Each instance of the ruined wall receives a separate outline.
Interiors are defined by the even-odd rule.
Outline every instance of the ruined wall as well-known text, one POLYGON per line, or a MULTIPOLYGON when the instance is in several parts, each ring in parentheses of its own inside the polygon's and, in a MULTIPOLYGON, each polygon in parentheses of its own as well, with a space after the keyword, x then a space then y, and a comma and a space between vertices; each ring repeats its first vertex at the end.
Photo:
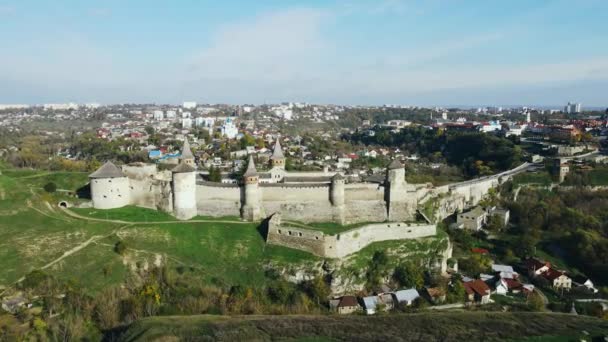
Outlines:
POLYGON ((436 226, 433 224, 419 224, 411 223, 396 222, 390 223, 372 224, 357 228, 338 234, 329 236, 325 236, 325 256, 332 258, 340 258, 356 252, 362 249, 372 243, 381 241, 413 239, 432 236, 436 235, 436 226))
POLYGON ((319 231, 293 227, 281 227, 281 214, 275 214, 268 220, 268 226, 267 243, 278 245, 309 252, 318 256, 324 256, 325 252, 325 234, 319 231))
POLYGON ((161 210, 168 212, 172 212, 173 207, 172 200, 172 192, 170 188, 171 184, 171 174, 164 172, 158 172, 155 164, 148 164, 138 163, 122 166, 122 171, 129 178, 130 200, 130 204, 142 207, 161 210))
POLYGON ((312 229, 284 226, 280 223, 282 215, 276 214, 269 220, 267 242, 309 252, 321 257, 340 258, 356 252, 375 242, 393 240, 413 239, 432 236, 436 236, 436 226, 432 224, 421 224, 397 222, 391 223, 370 224, 335 235, 330 235, 312 229))

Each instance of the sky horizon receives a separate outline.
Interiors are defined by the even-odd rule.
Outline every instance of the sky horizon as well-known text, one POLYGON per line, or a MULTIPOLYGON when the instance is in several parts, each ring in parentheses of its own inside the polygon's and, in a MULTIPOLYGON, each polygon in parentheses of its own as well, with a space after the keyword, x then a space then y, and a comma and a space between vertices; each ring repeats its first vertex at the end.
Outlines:
POLYGON ((608 107, 608 46, 605 42, 608 30, 605 24, 608 2, 600 0, 567 1, 563 0, 529 1, 438 0, 320 1, 251 1, 137 0, 78 1, 74 0, 35 1, 0 0, 0 103, 25 103, 32 104, 66 102, 133 103, 179 103, 190 100, 205 103, 272 103, 288 101, 299 102, 372 105, 389 104, 414 105, 513 105, 562 106, 569 101, 581 102, 584 107, 608 107))

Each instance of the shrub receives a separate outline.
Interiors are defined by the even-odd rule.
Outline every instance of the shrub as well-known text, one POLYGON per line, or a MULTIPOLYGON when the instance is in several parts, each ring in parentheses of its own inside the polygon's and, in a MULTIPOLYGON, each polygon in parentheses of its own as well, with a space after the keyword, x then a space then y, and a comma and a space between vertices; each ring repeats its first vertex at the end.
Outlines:
POLYGON ((119 254, 123 256, 127 249, 127 245, 122 241, 117 241, 114 247, 114 251, 119 254))
POLYGON ((55 183, 54 182, 50 182, 46 184, 45 184, 43 188, 46 192, 50 193, 54 193, 57 189, 57 187, 55 183))

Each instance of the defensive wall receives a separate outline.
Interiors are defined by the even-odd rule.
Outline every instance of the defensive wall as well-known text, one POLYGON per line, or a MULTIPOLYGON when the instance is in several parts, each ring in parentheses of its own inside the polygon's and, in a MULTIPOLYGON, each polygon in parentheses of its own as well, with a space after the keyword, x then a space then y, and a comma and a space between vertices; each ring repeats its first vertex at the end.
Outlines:
MULTIPOLYGON (((153 163, 122 166, 123 177, 103 178, 91 178, 91 189, 94 206, 101 209, 117 208, 128 204, 165 211, 174 214, 184 206, 188 206, 188 213, 215 217, 226 216, 239 216, 248 220, 257 220, 279 212, 284 219, 305 222, 335 222, 343 224, 390 221, 395 222, 414 221, 417 210, 432 201, 435 208, 432 220, 439 220, 480 202, 490 190, 526 168, 528 163, 502 173, 473 180, 436 187, 429 185, 414 185, 406 183, 402 166, 388 169, 386 181, 382 183, 348 183, 342 178, 323 182, 279 183, 260 183, 254 186, 209 182, 204 180, 192 170, 196 177, 184 176, 168 171, 158 171, 153 163), (245 216, 242 209, 247 206, 260 214, 256 218, 245 216), (180 183, 191 182, 195 184, 175 184, 178 178, 180 183), (256 203, 246 203, 248 198, 256 203), (194 207, 188 202, 195 200, 194 207), (179 207, 175 208, 176 200, 179 207)), ((185 220, 189 215, 181 215, 185 220)))
POLYGON ((422 207, 430 203, 426 202, 433 201, 434 213, 433 220, 438 221, 443 219, 457 212, 463 211, 468 208, 477 205, 490 191, 490 189, 496 188, 500 185, 509 180, 515 175, 526 170, 532 164, 525 163, 515 168, 498 174, 467 181, 419 190, 419 195, 418 204, 422 207))
POLYGON ((321 257, 332 258, 342 258, 358 251, 372 243, 382 241, 412 239, 434 236, 436 235, 436 225, 428 223, 411 223, 401 222, 379 223, 370 224, 348 230, 334 235, 326 234, 321 231, 287 225, 282 225, 282 215, 277 213, 268 220, 268 226, 267 243, 284 246, 308 252, 321 257))

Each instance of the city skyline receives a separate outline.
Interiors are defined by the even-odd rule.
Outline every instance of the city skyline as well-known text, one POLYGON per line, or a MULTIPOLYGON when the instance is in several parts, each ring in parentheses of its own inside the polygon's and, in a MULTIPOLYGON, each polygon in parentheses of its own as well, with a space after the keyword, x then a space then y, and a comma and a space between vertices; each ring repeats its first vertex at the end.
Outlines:
POLYGON ((96 102, 107 103, 179 103, 185 100, 212 103, 273 103, 287 101, 322 103, 374 105, 387 103, 419 105, 527 105, 562 106, 569 101, 581 102, 585 108, 606 106, 604 93, 608 86, 608 47, 601 42, 608 32, 601 19, 608 5, 601 1, 581 1, 574 6, 568 1, 512 2, 456 1, 448 3, 386 0, 379 2, 331 2, 311 1, 287 4, 281 1, 266 1, 262 4, 239 1, 224 3, 182 1, 170 4, 157 1, 28 2, 0 1, 0 37, 5 44, 0 48, 0 103, 96 102))

